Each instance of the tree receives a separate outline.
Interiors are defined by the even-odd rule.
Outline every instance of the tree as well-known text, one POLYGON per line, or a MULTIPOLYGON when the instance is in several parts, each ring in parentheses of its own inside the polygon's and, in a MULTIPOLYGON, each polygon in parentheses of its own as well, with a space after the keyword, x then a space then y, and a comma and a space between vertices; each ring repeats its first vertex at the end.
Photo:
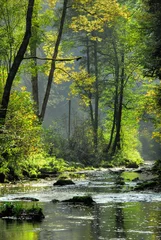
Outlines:
MULTIPOLYGON (((140 18, 138 18, 138 22, 143 35, 144 33, 143 40, 146 48, 142 51, 143 53, 142 63, 144 67, 144 75, 149 78, 150 86, 147 92, 146 97, 147 98, 145 106, 146 110, 146 114, 147 118, 146 121, 148 121, 152 124, 153 128, 153 132, 151 138, 151 143, 157 141, 158 147, 160 143, 160 131, 161 127, 160 116, 161 104, 160 97, 161 93, 160 91, 161 69, 161 34, 160 30, 161 26, 161 2, 156 0, 153 1, 149 0, 142 0, 141 8, 142 12, 140 18)), ((160 160, 156 162, 158 162, 158 168, 160 169, 159 164, 160 166, 160 160)))
POLYGON ((145 43, 146 43, 145 60, 144 64, 145 68, 145 74, 146 76, 157 77, 161 80, 161 35, 160 31, 161 25, 161 2, 157 0, 151 1, 153 0, 143 0, 143 5, 142 9, 144 13, 144 18, 140 20, 141 26, 141 28, 144 33, 145 43), (145 22, 142 21, 144 20, 145 22))
MULTIPOLYGON (((136 19, 135 12, 135 8, 129 9, 129 18, 120 18, 111 29, 107 29, 104 35, 103 41, 106 45, 106 49, 102 48, 100 52, 104 57, 104 61, 108 62, 108 64, 105 68, 109 75, 107 78, 107 88, 105 92, 106 96, 111 96, 112 100, 108 98, 106 101, 106 105, 109 104, 108 111, 113 111, 112 118, 111 121, 109 142, 105 150, 108 155, 116 155, 120 153, 124 152, 125 148, 123 146, 125 142, 125 135, 128 135, 124 132, 125 130, 125 119, 128 127, 131 125, 129 116, 131 111, 133 111, 133 117, 138 125, 137 114, 135 113, 137 106, 135 102, 136 95, 139 90, 137 86, 137 82, 141 81, 141 67, 138 61, 138 49, 141 48, 141 41, 140 36, 138 32, 136 19), (113 91, 110 95, 109 91, 113 91), (129 91, 132 93, 129 95, 129 91), (135 34, 134 29, 136 29, 135 34)), ((132 128, 130 132, 133 132, 132 128)), ((109 119, 111 118, 107 115, 109 119)))
POLYGON ((36 113, 41 123, 44 119, 44 118, 49 98, 53 84, 53 82, 57 82, 60 80, 57 80, 59 77, 63 79, 64 75, 68 75, 69 66, 66 69, 66 63, 71 62, 75 60, 79 60, 79 57, 59 57, 63 55, 62 44, 62 37, 65 23, 67 8, 68 10, 68 1, 67 0, 63 1, 64 2, 55 8, 55 14, 57 13, 61 16, 57 20, 55 15, 53 18, 53 11, 50 7, 50 3, 54 7, 57 1, 49 1, 49 5, 46 5, 46 11, 44 11, 43 15, 39 12, 37 7, 34 16, 34 22, 32 30, 33 31, 33 35, 30 42, 30 51, 29 55, 25 56, 25 59, 31 61, 30 70, 31 78, 32 92, 33 98, 35 102, 36 113), (45 90, 43 100, 39 99, 39 95, 38 83, 41 79, 42 74, 46 77, 47 75, 47 82, 46 87, 44 83, 45 90), (42 57, 38 56, 42 53, 42 57), (44 63, 41 65, 40 61, 44 63), (50 26, 54 24, 54 27, 50 26), (62 66, 59 66, 61 62, 62 66), (41 20, 43 17, 44 21, 41 20), (52 50, 54 52, 51 54, 52 50), (61 74, 57 72, 62 72, 61 74), (41 52, 38 50, 41 49, 41 52))
POLYGON ((98 137, 99 117, 99 113, 100 89, 101 81, 99 67, 99 57, 98 46, 100 46, 99 41, 101 41, 101 33, 103 32, 106 25, 114 24, 118 16, 124 15, 124 11, 119 4, 115 1, 92 1, 74 1, 73 7, 76 12, 77 16, 75 16, 71 19, 73 20, 71 24, 72 29, 76 32, 80 32, 82 38, 85 34, 85 41, 84 39, 86 50, 86 66, 84 65, 86 68, 89 76, 95 76, 95 83, 93 83, 93 89, 94 89, 93 93, 90 91, 84 91, 86 87, 83 89, 84 93, 88 99, 90 116, 91 121, 91 125, 93 129, 93 138, 95 149, 97 152, 98 142, 98 137))
POLYGON ((43 154, 44 155, 42 140, 42 128, 34 112, 33 102, 31 98, 31 95, 23 86, 21 90, 12 90, 10 97, 10 101, 8 107, 8 112, 6 118, 4 131, 0 135, 0 176, 3 174, 4 177, 12 180, 15 178, 19 178, 25 175, 30 176, 35 175, 39 172, 37 170, 41 167, 44 162, 43 154))
MULTIPOLYGON (((12 120, 13 112, 8 113, 9 120, 5 117, 8 106, 4 100, 7 100, 6 91, 8 98, 8 104, 11 91, 14 92, 13 86, 19 72, 19 82, 21 85, 26 75, 32 90, 32 99, 34 102, 35 113, 41 124, 44 119, 47 107, 54 103, 52 92, 56 89, 55 84, 58 84, 65 80, 72 80, 71 89, 72 93, 80 98, 87 117, 81 123, 84 128, 84 133, 78 134, 81 128, 79 125, 72 129, 70 138, 65 141, 65 147, 69 146, 66 156, 68 155, 68 151, 72 149, 72 156, 76 156, 80 149, 82 150, 81 161, 86 158, 85 162, 103 158, 110 159, 114 156, 120 156, 128 161, 130 154, 126 153, 128 148, 136 151, 139 146, 138 137, 138 129, 140 117, 141 116, 139 91, 143 84, 141 76, 143 60, 140 53, 144 50, 146 44, 139 29, 141 25, 138 20, 141 15, 140 1, 133 1, 97 0, 85 0, 73 1, 65 0, 61 1, 53 0, 43 1, 37 0, 30 18, 30 28, 28 32, 27 27, 28 22, 26 18, 26 24, 27 40, 21 54, 15 50, 17 45, 21 47, 21 41, 16 41, 12 42, 10 38, 18 39, 18 34, 22 35, 22 31, 17 30, 17 36, 13 35, 13 31, 12 21, 9 21, 11 26, 8 32, 8 42, 5 46, 5 38, 0 39, 0 42, 3 59, 5 62, 5 55, 2 50, 9 46, 10 52, 8 50, 8 68, 4 65, 9 72, 4 91, 2 106, 0 113, 3 119, 7 119, 6 126, 8 130, 12 120), (82 57, 73 57, 80 49, 82 57), (17 54, 14 60, 13 48, 17 54), (130 146, 130 138, 132 138, 133 147, 130 146), (17 58, 19 63, 13 68, 17 58), (39 84, 43 84, 43 89, 39 89, 39 84), (10 72, 14 72, 14 76, 10 77, 10 72), (75 65, 75 60, 82 59, 75 65), (83 150, 86 144, 86 151, 83 150), (44 96, 41 100, 40 96, 44 96)), ((0 36, 4 35, 5 29, 0 29, 0 36)), ((15 125, 20 126, 19 121, 16 117, 16 123, 15 125)), ((25 26, 24 17, 20 25, 25 26)), ((0 70, 2 71, 3 63, 1 60, 0 70)), ((3 21, 0 15, 0 25, 3 21)), ((0 90, 0 94, 2 94, 3 86, 0 90)), ((25 120, 21 123, 25 126, 25 120)), ((9 0, 11 4, 14 0, 9 0)), ((17 84, 16 89, 20 88, 17 84)), ((18 146, 21 144, 17 141, 18 146)), ((145 17, 149 16, 149 12, 145 17)), ((3 79, 7 71, 6 70, 3 79)))
POLYGON ((44 118, 47 105, 47 104, 49 97, 52 83, 55 70, 55 61, 57 58, 59 47, 60 44, 63 31, 64 24, 66 15, 68 0, 64 0, 63 5, 62 15, 61 18, 59 30, 56 41, 54 51, 52 57, 53 61, 51 61, 51 65, 49 74, 48 79, 48 81, 45 94, 42 105, 42 108, 39 117, 42 122, 44 118))
POLYGON ((21 63, 23 59, 25 53, 28 46, 31 35, 32 20, 32 16, 34 5, 34 0, 29 0, 27 9, 26 18, 26 28, 25 32, 24 37, 16 55, 12 65, 9 71, 6 81, 2 98, 0 110, 0 116, 1 124, 4 125, 5 123, 6 116, 8 107, 9 101, 12 85, 18 70, 21 63))
MULTIPOLYGON (((81 97, 83 96, 87 98, 88 105, 91 118, 91 125, 93 128, 93 133, 96 137, 95 133, 104 127, 104 137, 108 135, 106 139, 106 145, 105 150, 108 160, 113 155, 121 154, 122 151, 125 151, 125 141, 127 146, 127 142, 124 138, 126 129, 125 124, 125 120, 129 128, 133 128, 131 113, 133 110, 133 118, 135 121, 135 126, 138 131, 137 123, 138 125, 138 116, 135 112, 138 104, 133 102, 135 98, 136 100, 137 84, 136 78, 140 81, 139 73, 141 69, 138 62, 138 54, 141 43, 141 39, 137 28, 137 24, 134 6, 128 6, 127 16, 126 18, 125 9, 120 7, 117 15, 113 8, 111 15, 112 19, 105 23, 101 17, 107 15, 104 5, 98 6, 96 1, 91 3, 90 8, 88 4, 82 7, 80 3, 81 18, 79 15, 79 20, 75 17, 72 26, 75 31, 79 33, 83 43, 86 43, 86 56, 84 51, 84 59, 86 59, 86 63, 82 61, 82 65, 87 68, 88 75, 95 76, 95 81, 87 92, 88 78, 86 78, 87 86, 84 82, 84 88, 79 84, 73 86, 80 90, 78 91, 81 97), (95 18, 96 14, 101 24, 98 28, 95 18), (103 117, 98 118, 98 109, 102 116, 103 117), (88 36, 87 40, 83 37, 86 35, 88 36), (104 119, 106 114, 106 122, 104 119), (97 5, 97 11, 95 8, 97 5), (103 12, 103 15, 99 14, 103 12)), ((131 129, 136 138, 138 138, 137 133, 131 129)), ((129 159, 127 158, 127 150, 123 157, 129 159)), ((136 141, 135 148, 139 142, 136 141)), ((140 162, 139 154, 137 154, 139 160, 140 162)))

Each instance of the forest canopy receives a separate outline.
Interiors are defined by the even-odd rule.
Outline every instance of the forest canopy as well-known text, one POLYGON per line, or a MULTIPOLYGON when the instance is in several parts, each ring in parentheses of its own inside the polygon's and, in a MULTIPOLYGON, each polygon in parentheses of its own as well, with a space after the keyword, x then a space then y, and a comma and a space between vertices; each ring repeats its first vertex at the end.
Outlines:
POLYGON ((27 176, 37 176, 42 173, 42 169, 47 169, 51 171, 61 171, 72 166, 89 166, 102 167, 116 166, 137 167, 146 160, 159 160, 161 151, 161 66, 161 35, 160 31, 161 23, 161 5, 158 1, 144 0, 131 1, 101 0, 50 0, 46 1, 38 0, 10 0, 6 1, 0 0, 1 7, 0 22, 0 143, 0 181, 17 179, 27 176), (63 112, 61 106, 65 106, 63 112))

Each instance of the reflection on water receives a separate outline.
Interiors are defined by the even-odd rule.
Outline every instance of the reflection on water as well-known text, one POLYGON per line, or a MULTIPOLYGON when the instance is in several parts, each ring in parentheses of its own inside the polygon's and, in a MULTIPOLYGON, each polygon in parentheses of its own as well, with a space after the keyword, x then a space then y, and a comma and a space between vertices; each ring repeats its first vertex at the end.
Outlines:
POLYGON ((44 203, 43 206, 46 217, 41 223, 33 223, 12 221, 0 220, 0 239, 7 240, 57 240, 84 240, 82 239, 95 240, 106 239, 110 240, 118 239, 147 240, 160 239, 161 233, 161 204, 155 202, 151 203, 139 202, 134 202, 132 203, 119 203, 97 204, 93 208, 68 205, 60 203, 55 204, 51 203, 44 203))
POLYGON ((37 240, 39 239, 37 234, 34 229, 36 228, 36 225, 31 223, 26 223, 28 222, 23 223, 15 221, 8 221, 0 220, 0 239, 3 240, 37 240))
POLYGON ((125 240, 157 240, 161 239, 161 195, 159 194, 147 193, 123 192, 135 184, 135 181, 131 182, 133 180, 140 179, 144 177, 137 173, 133 173, 109 174, 109 172, 100 172, 89 173, 87 179, 83 181, 78 181, 75 186, 59 188, 53 187, 53 182, 41 183, 29 185, 15 186, 11 188, 1 189, 0 194, 0 200, 11 199, 18 196, 27 196, 39 198, 46 218, 42 222, 37 223, 14 221, 8 221, 0 219, 0 240, 118 240, 125 240), (51 199, 65 199, 73 196, 74 195, 82 195, 87 193, 91 194, 96 203, 93 207, 78 206, 60 202, 52 204, 51 199))

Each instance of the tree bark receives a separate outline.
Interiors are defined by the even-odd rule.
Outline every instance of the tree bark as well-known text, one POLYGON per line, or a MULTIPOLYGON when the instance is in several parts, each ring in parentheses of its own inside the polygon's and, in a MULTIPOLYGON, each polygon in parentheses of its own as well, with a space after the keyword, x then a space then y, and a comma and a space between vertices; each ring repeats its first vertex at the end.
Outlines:
POLYGON ((67 9, 68 0, 64 0, 63 7, 63 9, 60 24, 59 30, 55 46, 54 51, 52 57, 53 61, 51 63, 50 72, 48 77, 48 81, 44 98, 42 105, 41 112, 39 116, 40 121, 43 121, 45 114, 49 97, 51 89, 53 79, 55 70, 56 68, 55 61, 57 57, 58 53, 59 47, 60 44, 63 31, 67 9))
MULTIPOLYGON (((93 93, 89 92, 89 108, 91 123, 93 130, 94 128, 94 116, 93 112, 95 111, 93 111, 92 98, 92 94, 93 93)), ((86 48, 87 52, 87 70, 89 77, 91 73, 90 68, 90 49, 88 35, 87 37, 87 43, 86 41, 87 45, 87 50, 86 48)))
POLYGON ((36 59, 37 55, 37 27, 35 26, 32 27, 32 32, 33 38, 31 38, 30 45, 30 50, 31 56, 34 56, 33 60, 32 58, 34 68, 34 72, 31 73, 31 80, 32 90, 32 94, 35 106, 35 112, 38 117, 39 113, 39 96, 38 79, 37 62, 37 57, 36 59))
POLYGON ((22 61, 28 45, 31 35, 32 18, 34 5, 34 0, 29 0, 28 5, 26 19, 26 28, 24 37, 18 51, 11 68, 8 75, 5 86, 2 98, 2 100, 0 108, 0 122, 3 126, 5 123, 5 121, 8 107, 11 90, 14 79, 18 71, 20 65, 22 61))
POLYGON ((94 44, 94 59, 95 75, 96 79, 95 84, 95 119, 94 134, 94 139, 95 149, 97 152, 98 140, 98 116, 99 100, 99 92, 98 77, 98 63, 97 48, 97 41, 95 41, 94 44))
POLYGON ((113 154, 117 151, 115 150, 120 150, 121 148, 121 130, 122 114, 123 99, 124 89, 124 80, 125 76, 124 63, 124 54, 122 54, 121 59, 121 70, 120 83, 119 96, 118 94, 119 99, 118 104, 119 102, 118 107, 118 109, 116 123, 116 132, 113 148, 113 154))
POLYGON ((117 137, 116 137, 118 129, 118 117, 119 101, 119 82, 120 68, 118 56, 118 53, 116 48, 116 44, 114 40, 113 41, 113 45, 115 57, 115 91, 114 108, 114 113, 113 122, 114 120, 113 124, 115 124, 115 128, 113 125, 112 128, 116 129, 115 137, 114 141, 112 145, 112 155, 114 155, 116 151, 117 145, 117 137))
POLYGON ((111 131, 110 135, 110 139, 107 147, 105 150, 106 153, 108 153, 111 148, 113 141, 114 135, 116 124, 116 108, 114 105, 114 109, 113 113, 114 111, 113 115, 113 119, 111 131))

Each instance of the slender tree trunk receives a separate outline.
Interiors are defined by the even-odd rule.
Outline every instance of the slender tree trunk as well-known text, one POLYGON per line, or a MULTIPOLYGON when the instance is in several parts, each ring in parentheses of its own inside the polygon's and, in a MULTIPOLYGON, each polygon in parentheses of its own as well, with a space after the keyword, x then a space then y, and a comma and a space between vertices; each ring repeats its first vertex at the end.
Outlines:
MULTIPOLYGON (((92 128, 94 129, 94 116, 93 111, 92 98, 92 94, 90 91, 89 95, 90 103, 89 101, 89 106, 90 116, 92 128)), ((90 49, 88 35, 87 38, 87 71, 90 77, 90 72, 91 74, 90 69, 90 49)))
POLYGON ((115 56, 115 91, 114 108, 114 115, 113 120, 116 121, 112 123, 114 124, 115 122, 115 126, 116 132, 115 137, 112 147, 112 155, 114 155, 116 151, 117 145, 117 138, 116 138, 118 127, 118 117, 119 101, 119 75, 120 69, 118 55, 116 47, 116 44, 113 40, 113 45, 115 56))
POLYGON ((26 18, 26 28, 24 37, 18 51, 8 75, 5 86, 2 98, 2 100, 0 108, 0 122, 3 126, 5 123, 5 121, 8 107, 10 95, 11 90, 13 82, 18 70, 20 65, 22 61, 28 45, 31 35, 32 17, 34 4, 34 0, 29 0, 28 2, 28 6, 26 18))
POLYGON ((87 71, 90 76, 90 52, 89 39, 87 35, 87 43, 86 41, 87 45, 87 71))
MULTIPOLYGON (((34 20, 31 31, 32 31, 32 36, 30 40, 30 54, 33 58, 32 60, 34 72, 31 73, 31 78, 32 92, 32 96, 34 101, 35 109, 35 113, 38 117, 39 115, 39 96, 38 79, 37 60, 37 47, 38 31, 38 27, 34 20)), ((33 13, 33 18, 37 20, 38 18, 38 12, 36 8, 35 11, 33 13)))
MULTIPOLYGON (((35 71, 32 73, 31 78, 32 90, 32 94, 35 106, 35 112, 38 117, 39 114, 39 97, 38 92, 39 94, 38 83, 38 78, 37 63, 37 59, 35 58, 32 59, 35 71)), ((31 56, 32 56, 36 57, 37 53, 37 46, 35 38, 32 42, 31 40, 30 46, 30 50, 31 56)))
POLYGON ((115 91, 114 110, 114 118, 113 116, 115 123, 114 121, 115 125, 115 129, 116 131, 114 141, 112 147, 112 155, 114 155, 116 151, 117 145, 118 128, 118 123, 119 125, 118 121, 119 121, 118 117, 118 113, 119 109, 118 111, 119 105, 119 96, 118 89, 119 85, 118 87, 119 82, 118 79, 119 81, 119 76, 117 76, 116 79, 117 79, 116 82, 117 83, 115 87, 116 88, 115 91))
POLYGON ((108 153, 112 145, 113 141, 114 135, 116 124, 116 106, 115 108, 116 103, 115 102, 114 106, 113 121, 111 131, 110 138, 107 148, 105 150, 106 153, 108 153))
POLYGON ((113 152, 114 153, 117 151, 115 150, 120 150, 121 148, 121 130, 122 114, 123 99, 124 89, 124 81, 125 77, 124 66, 124 54, 122 54, 121 61, 121 65, 122 65, 121 69, 120 84, 119 101, 117 116, 116 122, 117 120, 116 134, 114 143, 113 152))
POLYGON ((68 0, 64 0, 63 7, 63 9, 60 24, 59 30, 55 46, 54 51, 52 57, 54 59, 51 63, 50 72, 48 77, 48 81, 44 98, 42 105, 41 112, 39 116, 40 120, 43 121, 45 114, 49 97, 51 89, 53 79, 55 70, 55 61, 57 57, 58 53, 59 47, 60 44, 63 31, 63 29, 65 21, 66 14, 67 8, 68 0))
POLYGON ((69 107, 68 120, 68 140, 70 140, 71 132, 71 100, 69 100, 69 107))
POLYGON ((99 91, 98 76, 98 63, 97 48, 97 41, 95 41, 94 44, 94 58, 95 74, 96 79, 95 84, 95 117, 94 121, 95 119, 94 135, 95 150, 97 151, 98 141, 98 116, 99 100, 99 91))

